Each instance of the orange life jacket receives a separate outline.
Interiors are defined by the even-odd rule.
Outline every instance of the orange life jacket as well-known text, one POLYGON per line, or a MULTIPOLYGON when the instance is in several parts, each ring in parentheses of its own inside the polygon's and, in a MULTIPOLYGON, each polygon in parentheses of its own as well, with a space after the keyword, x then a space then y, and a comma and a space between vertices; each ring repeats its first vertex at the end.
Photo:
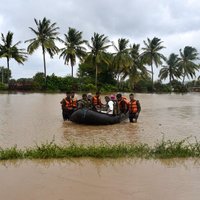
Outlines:
POLYGON ((119 101, 118 102, 119 107, 121 103, 123 100, 128 107, 129 104, 128 99, 126 97, 122 96, 122 99, 119 101))
POLYGON ((65 97, 65 101, 66 103, 65 108, 69 109, 67 110, 72 110, 73 108, 73 102, 70 98, 70 100, 67 100, 65 97))
POLYGON ((100 105, 101 106, 102 105, 101 100, 99 97, 95 96, 92 98, 92 104, 95 106, 100 105))
POLYGON ((125 112, 128 111, 129 103, 126 97, 122 96, 122 99, 119 101, 118 102, 119 109, 121 112, 125 112))
POLYGON ((76 108, 77 106, 77 99, 75 98, 72 99, 72 104, 73 108, 76 108))
POLYGON ((128 99, 124 96, 122 96, 122 98, 125 102, 128 106, 129 104, 129 103, 128 99))
POLYGON ((129 111, 133 113, 139 112, 138 111, 137 101, 135 100, 131 101, 129 103, 129 111))

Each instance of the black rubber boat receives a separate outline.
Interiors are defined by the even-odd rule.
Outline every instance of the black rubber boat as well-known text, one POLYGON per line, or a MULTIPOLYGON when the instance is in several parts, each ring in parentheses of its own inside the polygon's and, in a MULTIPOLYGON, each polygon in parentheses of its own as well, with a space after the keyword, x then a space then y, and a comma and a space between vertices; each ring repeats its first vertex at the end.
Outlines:
POLYGON ((115 116, 109 115, 104 113, 98 112, 92 110, 86 109, 78 109, 71 115, 70 120, 75 123, 81 124, 94 125, 106 125, 119 123, 122 121, 126 120, 128 117, 128 113, 126 114, 122 114, 115 116))

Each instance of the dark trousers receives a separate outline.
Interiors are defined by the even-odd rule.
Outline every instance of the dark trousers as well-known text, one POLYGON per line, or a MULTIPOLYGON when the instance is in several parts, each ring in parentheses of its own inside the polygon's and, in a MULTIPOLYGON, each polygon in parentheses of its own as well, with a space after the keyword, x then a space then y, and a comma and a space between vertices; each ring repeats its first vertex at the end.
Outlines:
POLYGON ((69 120, 73 112, 73 110, 63 109, 62 112, 63 119, 64 121, 69 120))
POLYGON ((138 113, 129 113, 129 118, 130 122, 133 122, 131 123, 136 122, 137 122, 137 119, 139 115, 138 113))

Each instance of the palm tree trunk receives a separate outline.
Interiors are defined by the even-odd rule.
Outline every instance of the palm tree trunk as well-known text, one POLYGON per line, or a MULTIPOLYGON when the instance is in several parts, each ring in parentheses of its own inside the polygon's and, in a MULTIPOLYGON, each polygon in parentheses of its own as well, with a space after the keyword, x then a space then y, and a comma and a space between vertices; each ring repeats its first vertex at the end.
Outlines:
POLYGON ((97 90, 97 80, 98 72, 98 68, 97 63, 95 67, 96 67, 96 71, 95 84, 97 90))
POLYGON ((185 78, 185 74, 184 72, 182 84, 184 85, 185 78))
POLYGON ((151 61, 151 65, 152 79, 152 93, 154 90, 154 78, 153 75, 154 77, 153 65, 151 61))
POLYGON ((9 73, 10 69, 9 62, 9 57, 6 57, 7 61, 7 65, 8 73, 8 85, 9 83, 10 78, 9 73))
POLYGON ((47 88, 47 84, 46 73, 46 65, 45 52, 43 44, 42 46, 43 56, 44 70, 45 86, 45 90, 47 88))
POLYGON ((119 78, 120 80, 120 74, 118 74, 117 81, 117 86, 119 92, 120 81, 119 78))
POLYGON ((73 65, 71 63, 71 72, 73 78, 73 65))
POLYGON ((7 65, 8 71, 10 67, 9 64, 9 58, 7 57, 6 56, 7 60, 7 65))
POLYGON ((0 67, 1 69, 1 81, 3 85, 4 81, 4 73, 3 75, 4 71, 3 67, 0 67))

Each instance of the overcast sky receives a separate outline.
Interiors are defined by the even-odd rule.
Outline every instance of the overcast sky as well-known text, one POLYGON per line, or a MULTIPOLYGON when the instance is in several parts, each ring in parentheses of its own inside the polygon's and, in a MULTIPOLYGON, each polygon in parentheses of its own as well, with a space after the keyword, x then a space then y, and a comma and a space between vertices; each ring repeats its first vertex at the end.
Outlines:
MULTIPOLYGON (((59 37, 63 38, 63 34, 67 32, 69 27, 75 28, 79 31, 82 31, 84 39, 90 40, 91 36, 96 32, 108 36, 109 40, 116 42, 119 38, 125 38, 129 39, 130 43, 138 43, 143 47, 143 41, 148 38, 152 39, 154 36, 160 38, 166 48, 162 51, 166 57, 171 53, 179 54, 179 49, 182 49, 186 46, 194 46, 200 53, 200 1, 196 0, 53 0, 0 0, 0 33, 6 35, 8 31, 13 32, 14 43, 21 41, 20 48, 27 48, 27 43, 24 45, 24 41, 35 37, 28 27, 36 28, 34 18, 41 20, 45 17, 53 23, 55 22, 60 29, 60 33, 59 37)), ((37 72, 43 72, 43 62, 41 48, 32 55, 28 57, 28 61, 21 65, 12 60, 10 65, 12 72, 12 77, 16 79, 23 77, 31 77, 37 72)), ((47 55, 47 75, 54 73, 59 76, 65 76, 71 74, 71 67, 64 65, 64 61, 56 56, 51 60, 47 55)), ((0 66, 6 66, 6 59, 0 59, 0 66)))

